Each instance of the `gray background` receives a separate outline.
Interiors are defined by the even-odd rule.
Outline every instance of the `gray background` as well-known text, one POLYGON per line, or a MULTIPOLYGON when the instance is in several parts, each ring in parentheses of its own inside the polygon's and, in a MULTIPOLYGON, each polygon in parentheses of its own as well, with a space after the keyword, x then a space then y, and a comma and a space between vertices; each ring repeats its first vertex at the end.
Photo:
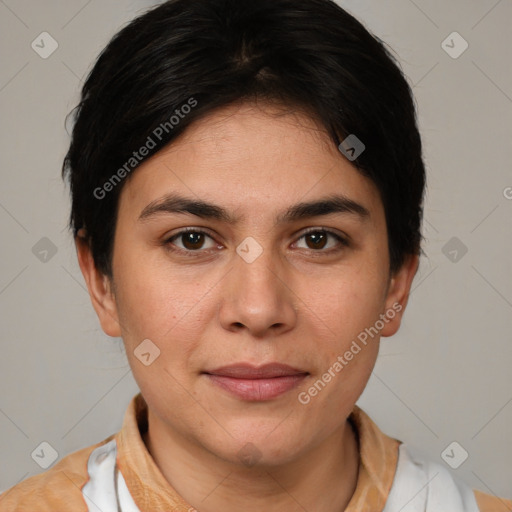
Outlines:
MULTIPOLYGON (((512 9, 511 0, 388 0, 346 0, 339 3, 363 21, 367 27, 393 47, 415 91, 429 177, 424 228, 425 252, 402 329, 395 337, 382 340, 381 354, 374 373, 359 403, 386 433, 415 446, 429 458, 445 465, 441 452, 455 440, 470 456, 454 473, 477 489, 512 498, 512 309, 512 184, 511 159, 512 78, 510 61, 512 9), (443 49, 442 42, 455 30, 467 41, 470 47, 455 60, 443 49)), ((0 295, 1 320, 0 395, 0 490, 43 470, 30 456, 43 440, 49 443, 61 457, 79 448, 96 443, 118 430, 130 399, 137 391, 120 340, 108 338, 101 330, 86 293, 67 228, 68 194, 60 179, 60 167, 69 141, 63 120, 77 102, 81 81, 99 51, 122 25, 153 2, 100 0, 0 0, 0 107, 2 116, 0 214, 1 240, 0 295), (60 46, 51 56, 44 60, 30 46, 43 30, 49 32, 60 46), (53 256, 48 242, 46 236, 58 251, 53 256)), ((461 50, 461 40, 450 38, 445 44, 452 53, 461 50)), ((462 449, 456 445, 449 462, 460 460, 462 449)))

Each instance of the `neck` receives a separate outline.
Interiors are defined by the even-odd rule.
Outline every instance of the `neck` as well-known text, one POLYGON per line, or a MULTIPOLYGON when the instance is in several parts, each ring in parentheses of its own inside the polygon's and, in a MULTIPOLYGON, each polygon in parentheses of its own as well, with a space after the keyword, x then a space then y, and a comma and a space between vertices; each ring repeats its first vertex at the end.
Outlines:
POLYGON ((343 512, 356 489, 359 466, 359 451, 357 437, 350 422, 346 422, 321 443, 299 457, 283 465, 246 467, 223 460, 201 447, 168 430, 153 416, 148 414, 148 431, 144 436, 144 442, 164 477, 185 500, 203 512, 214 512, 220 510, 227 512, 243 509, 249 512, 264 510, 270 512, 286 510, 291 512, 309 510, 321 510, 327 512, 343 512))

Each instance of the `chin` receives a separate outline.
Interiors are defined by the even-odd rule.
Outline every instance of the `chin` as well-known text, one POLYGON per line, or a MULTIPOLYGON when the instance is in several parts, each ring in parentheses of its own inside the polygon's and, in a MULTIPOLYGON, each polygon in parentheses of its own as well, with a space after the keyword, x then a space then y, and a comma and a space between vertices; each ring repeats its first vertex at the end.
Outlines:
POLYGON ((281 446, 279 447, 260 446, 251 442, 248 442, 239 449, 229 453, 225 460, 237 466, 243 470, 245 469, 254 471, 258 470, 263 470, 282 466, 294 460, 298 454, 287 450, 281 446))
POLYGON ((300 446, 301 439, 293 432, 285 428, 276 421, 265 423, 265 428, 259 428, 252 424, 242 431, 243 433, 230 439, 231 445, 228 452, 224 454, 229 462, 249 468, 264 467, 273 467, 285 464, 293 460, 298 457, 305 447, 300 446), (282 428, 280 432, 276 431, 282 428))

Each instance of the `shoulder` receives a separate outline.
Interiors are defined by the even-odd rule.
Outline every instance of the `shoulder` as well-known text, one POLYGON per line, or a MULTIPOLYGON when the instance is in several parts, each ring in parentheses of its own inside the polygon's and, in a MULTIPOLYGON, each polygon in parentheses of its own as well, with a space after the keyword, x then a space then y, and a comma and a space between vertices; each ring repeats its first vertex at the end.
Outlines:
POLYGON ((87 506, 82 496, 82 488, 88 480, 88 462, 90 455, 94 449, 112 440, 116 436, 112 435, 100 442, 67 455, 50 469, 42 473, 29 478, 10 488, 0 495, 0 512, 47 512, 67 509, 76 512, 87 511, 87 506))
POLYGON ((399 457, 394 481, 386 503, 385 512, 394 512, 399 509, 405 512, 409 510, 423 510, 427 512, 436 512, 440 510, 450 510, 450 512, 512 512, 512 502, 486 494, 480 491, 473 490, 445 467, 437 463, 422 457, 417 450, 402 443, 399 448, 399 457))
POLYGON ((480 512, 512 512, 512 500, 508 500, 493 496, 474 489, 475 496, 480 512))

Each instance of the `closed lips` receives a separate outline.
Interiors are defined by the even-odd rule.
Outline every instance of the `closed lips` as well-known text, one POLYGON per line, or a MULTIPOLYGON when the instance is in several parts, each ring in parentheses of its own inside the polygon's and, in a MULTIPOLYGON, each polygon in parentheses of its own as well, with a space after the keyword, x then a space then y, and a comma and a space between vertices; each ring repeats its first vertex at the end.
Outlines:
POLYGON ((242 379, 265 379, 289 376, 302 375, 306 375, 308 372, 297 369, 285 364, 277 363, 271 363, 256 367, 247 363, 242 363, 222 367, 204 372, 208 374, 213 375, 242 379))

